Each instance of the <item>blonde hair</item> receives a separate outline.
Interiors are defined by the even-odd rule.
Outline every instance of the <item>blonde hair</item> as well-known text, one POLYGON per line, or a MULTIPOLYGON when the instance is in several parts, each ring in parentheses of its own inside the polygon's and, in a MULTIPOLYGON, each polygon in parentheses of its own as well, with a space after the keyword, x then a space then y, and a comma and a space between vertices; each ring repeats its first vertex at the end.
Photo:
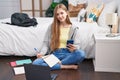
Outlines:
POLYGON ((63 4, 59 4, 55 7, 54 12, 54 19, 52 24, 51 35, 52 33, 51 38, 51 40, 50 47, 52 51, 56 50, 56 48, 57 50, 60 44, 60 22, 57 18, 57 10, 60 8, 64 10, 66 10, 64 11, 68 14, 66 18, 66 23, 68 24, 72 24, 70 20, 68 11, 65 5, 63 4))

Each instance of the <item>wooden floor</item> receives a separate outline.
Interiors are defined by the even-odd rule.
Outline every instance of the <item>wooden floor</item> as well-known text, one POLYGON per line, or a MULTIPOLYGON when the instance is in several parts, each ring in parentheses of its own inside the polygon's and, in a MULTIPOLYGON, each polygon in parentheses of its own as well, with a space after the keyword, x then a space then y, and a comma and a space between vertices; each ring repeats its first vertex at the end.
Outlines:
MULTIPOLYGON (((58 74, 58 78, 57 76, 56 80, 120 80, 120 73, 106 72, 94 72, 94 68, 93 66, 92 59, 86 59, 79 65, 79 69, 75 70, 61 70, 51 71, 51 73, 56 73, 58 74)), ((22 57, 8 56, 9 57, 4 56, 0 56, 0 80, 26 80, 25 77, 24 73, 23 75, 19 75, 15 76, 13 71, 12 68, 11 66, 10 68, 9 62, 11 61, 30 58, 33 60, 36 58, 34 57, 22 57)))

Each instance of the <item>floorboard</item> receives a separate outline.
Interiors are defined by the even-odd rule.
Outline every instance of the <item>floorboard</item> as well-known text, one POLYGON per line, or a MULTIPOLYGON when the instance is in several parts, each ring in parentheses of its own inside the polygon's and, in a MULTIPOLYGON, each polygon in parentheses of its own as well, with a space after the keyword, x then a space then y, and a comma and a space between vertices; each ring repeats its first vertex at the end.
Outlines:
MULTIPOLYGON (((92 59, 85 59, 80 65, 79 63, 79 68, 76 70, 59 70, 51 71, 51 73, 55 73, 58 74, 58 78, 57 76, 56 80, 120 80, 120 73, 110 72, 96 72, 94 71, 94 67, 92 61, 92 59)), ((0 56, 0 80, 26 80, 25 77, 25 75, 24 74, 15 76, 12 68, 9 64, 9 62, 17 60, 25 59, 29 59, 27 58, 34 60, 35 58, 36 57, 31 57, 21 56, 17 57, 19 56, 0 56)))

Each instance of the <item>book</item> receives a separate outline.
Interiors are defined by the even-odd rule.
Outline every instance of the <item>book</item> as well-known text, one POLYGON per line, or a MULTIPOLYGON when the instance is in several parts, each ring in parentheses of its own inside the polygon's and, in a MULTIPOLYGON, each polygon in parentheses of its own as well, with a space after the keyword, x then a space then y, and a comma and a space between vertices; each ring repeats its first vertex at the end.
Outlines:
POLYGON ((32 63, 31 59, 25 59, 23 60, 17 60, 16 63, 18 65, 20 65, 32 63))
POLYGON ((25 64, 29 64, 32 63, 31 59, 25 59, 23 60, 18 60, 10 62, 10 65, 13 67, 25 64))
POLYGON ((16 62, 14 61, 12 62, 10 62, 10 64, 12 67, 16 66, 16 62))
POLYGON ((59 62, 61 61, 57 58, 57 57, 52 54, 50 55, 49 55, 42 57, 45 62, 50 66, 48 67, 52 67, 59 62))
POLYGON ((24 66, 19 66, 21 67, 15 67, 13 68, 15 75, 24 74, 25 73, 24 66))

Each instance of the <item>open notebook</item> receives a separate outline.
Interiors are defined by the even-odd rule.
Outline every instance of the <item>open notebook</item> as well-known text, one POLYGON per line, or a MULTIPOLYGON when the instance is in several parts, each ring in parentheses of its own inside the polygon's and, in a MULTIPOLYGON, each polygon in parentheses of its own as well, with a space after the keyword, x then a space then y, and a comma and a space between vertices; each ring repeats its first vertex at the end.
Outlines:
POLYGON ((52 54, 42 57, 45 62, 50 66, 48 67, 52 67, 59 62, 60 62, 60 61, 57 57, 52 54))

